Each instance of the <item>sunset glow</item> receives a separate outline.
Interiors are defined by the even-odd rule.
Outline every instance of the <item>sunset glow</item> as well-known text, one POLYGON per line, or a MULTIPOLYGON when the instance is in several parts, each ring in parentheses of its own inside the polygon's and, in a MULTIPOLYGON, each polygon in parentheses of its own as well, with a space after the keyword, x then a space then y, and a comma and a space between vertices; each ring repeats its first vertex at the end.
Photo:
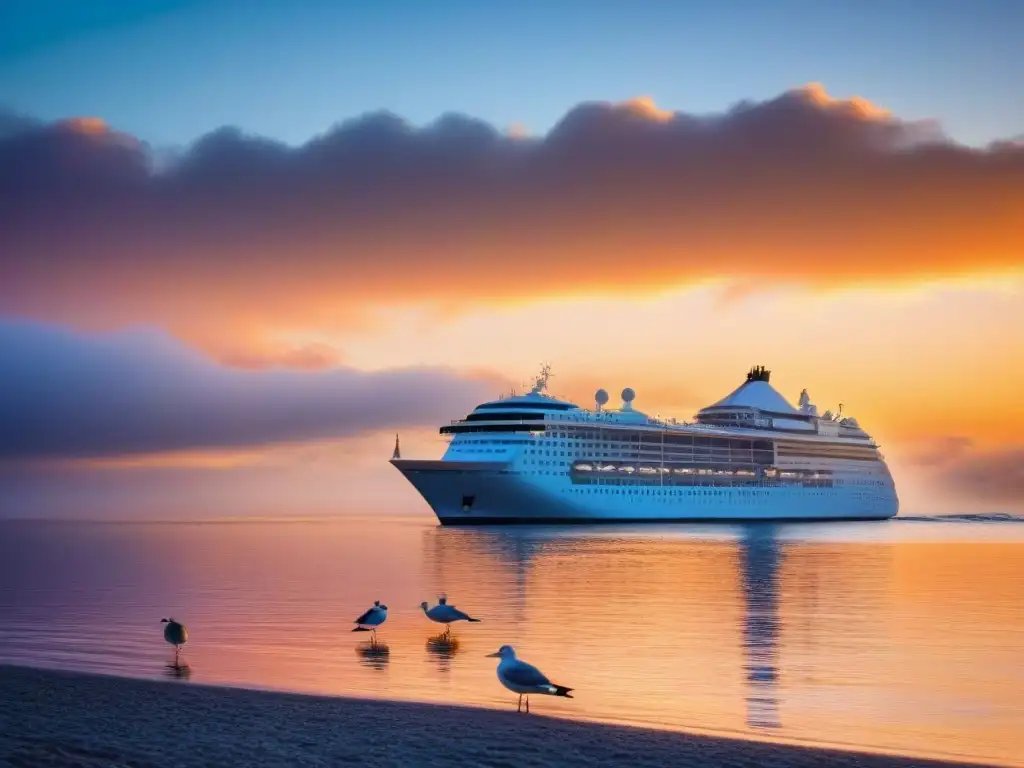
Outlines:
MULTIPOLYGON (((539 122, 526 99, 508 120, 439 105, 434 120, 369 107, 333 114, 298 140, 228 120, 167 149, 86 104, 57 117, 0 112, 0 303, 4 318, 4 365, 52 384, 21 386, 5 401, 21 437, 1 453, 6 469, 52 459, 77 477, 89 467, 105 475, 197 471, 208 481, 285 457, 292 468, 302 448, 360 440, 383 461, 394 431, 423 435, 533 375, 540 360, 554 364, 554 391, 587 407, 596 388, 634 387, 646 412, 684 419, 732 389, 750 364, 766 364, 791 402, 805 386, 817 402, 854 414, 881 443, 911 510, 933 502, 1019 506, 1020 476, 1002 469, 1021 449, 1024 412, 1013 406, 1024 369, 1024 156, 1012 127, 973 145, 947 114, 921 115, 885 88, 810 74, 765 91, 728 93, 721 108, 674 99, 661 88, 600 89, 560 104, 558 114, 539 122)), ((403 489, 381 487, 373 497, 382 507, 410 500, 403 489)), ((293 482, 281 474, 281 499, 293 482)))
POLYGON ((6 5, 0 21, 0 724, 0 765, 531 765, 541 768, 986 765, 1024 768, 1024 611, 1024 128, 1024 0, 844 2, 719 0, 363 3, 212 0, 34 0, 6 5))

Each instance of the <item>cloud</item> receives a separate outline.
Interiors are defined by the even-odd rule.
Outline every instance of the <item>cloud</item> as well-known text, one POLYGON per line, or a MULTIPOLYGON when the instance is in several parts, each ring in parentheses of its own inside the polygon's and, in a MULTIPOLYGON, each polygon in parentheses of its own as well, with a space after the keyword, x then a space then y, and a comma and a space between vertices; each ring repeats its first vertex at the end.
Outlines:
POLYGON ((451 370, 418 368, 372 372, 338 368, 316 372, 270 369, 251 371, 221 366, 159 331, 138 329, 100 335, 83 334, 57 327, 19 322, 1 322, 0 337, 0 460, 92 458, 190 450, 240 447, 351 436, 385 428, 434 427, 493 395, 501 384, 482 375, 460 375, 451 370))
POLYGON ((957 500, 985 503, 1011 504, 1018 507, 1024 505, 1024 445, 979 445, 972 438, 961 435, 936 435, 916 444, 907 445, 903 453, 905 466, 922 469, 928 485, 957 500))
POLYGON ((257 344, 298 329, 334 333, 367 323, 367 308, 413 303, 460 307, 565 294, 661 290, 714 277, 752 285, 838 286, 1020 271, 1024 243, 1024 147, 1012 140, 976 150, 948 141, 934 123, 904 121, 860 99, 838 100, 815 84, 710 116, 668 112, 646 97, 621 104, 596 102, 577 105, 544 137, 508 132, 463 115, 447 115, 420 129, 385 111, 350 120, 296 148, 225 126, 172 157, 155 153, 143 143, 89 119, 43 125, 15 117, 0 118, 0 311, 94 328, 126 323, 156 323, 218 352, 243 340, 257 344))
POLYGON ((1016 445, 1000 449, 973 452, 955 460, 941 470, 942 483, 964 498, 1011 504, 1018 506, 1024 505, 1024 445, 1016 445))
POLYGON ((9 110, 0 107, 0 141, 6 140, 29 131, 37 130, 42 128, 43 124, 9 110))
POLYGON ((241 346, 235 350, 224 349, 219 355, 220 361, 230 366, 254 370, 279 367, 302 370, 321 370, 339 367, 342 361, 340 353, 337 349, 327 344, 314 342, 300 345, 282 345, 272 348, 256 348, 241 346))
POLYGON ((923 467, 943 467, 954 463, 963 459, 974 446, 974 441, 970 437, 959 435, 941 435, 929 438, 920 449, 911 450, 907 460, 909 465, 923 467))

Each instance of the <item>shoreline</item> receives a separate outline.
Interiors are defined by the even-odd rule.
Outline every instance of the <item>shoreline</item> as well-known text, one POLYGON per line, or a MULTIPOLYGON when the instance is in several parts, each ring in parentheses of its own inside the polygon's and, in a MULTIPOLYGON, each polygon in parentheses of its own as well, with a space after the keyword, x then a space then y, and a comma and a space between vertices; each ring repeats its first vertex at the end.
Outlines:
POLYGON ((88 673, 0 665, 0 766, 86 766, 335 765, 348 762, 377 765, 584 766, 781 766, 789 768, 818 765, 872 767, 981 765, 968 763, 691 734, 633 726, 604 724, 462 706, 322 696, 118 677, 88 673))

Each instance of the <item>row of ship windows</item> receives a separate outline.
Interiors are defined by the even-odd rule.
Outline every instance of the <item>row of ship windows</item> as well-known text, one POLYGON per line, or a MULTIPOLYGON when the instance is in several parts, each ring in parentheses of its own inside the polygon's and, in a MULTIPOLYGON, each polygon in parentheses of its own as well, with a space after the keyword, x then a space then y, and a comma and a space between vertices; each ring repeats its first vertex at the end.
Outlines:
MULTIPOLYGON (((833 487, 861 486, 866 487, 884 487, 885 483, 879 480, 865 479, 834 478, 829 481, 833 487)), ((589 485, 614 486, 618 487, 641 484, 633 479, 627 480, 615 479, 609 480, 588 478, 586 482, 589 485)), ((523 474, 550 476, 569 476, 569 472, 565 471, 537 470, 531 470, 523 474)), ((707 485, 717 485, 723 481, 716 482, 712 480, 707 485)), ((813 482, 813 478, 809 478, 807 482, 813 482)), ((729 480, 724 481, 728 485, 729 480)))
POLYGON ((519 444, 523 444, 531 442, 530 438, 510 439, 489 439, 467 438, 460 438, 458 440, 458 444, 460 445, 468 443, 479 444, 499 444, 504 445, 519 444))
MULTIPOLYGON (((685 458, 692 456, 708 457, 727 462, 731 459, 738 461, 750 462, 752 458, 758 459, 758 463, 763 463, 773 456, 769 451, 745 451, 731 454, 726 450, 717 451, 713 450, 688 451, 675 449, 660 451, 656 449, 639 452, 635 446, 630 450, 622 451, 623 446, 605 443, 590 445, 578 440, 575 446, 584 449, 575 451, 557 449, 567 447, 561 442, 554 442, 551 449, 532 448, 524 449, 523 453, 533 455, 580 457, 594 454, 594 449, 605 449, 603 453, 605 458, 628 458, 639 454, 656 455, 685 458)), ((780 455, 790 458, 821 458, 844 459, 856 458, 875 459, 876 455, 868 454, 854 456, 834 454, 822 451, 804 453, 780 452, 780 455)), ((514 444, 518 441, 465 441, 480 444, 514 444)), ((475 449, 471 451, 482 453, 494 452, 494 449, 475 449)))
MULTIPOLYGON (((625 452, 621 450, 627 442, 611 443, 606 442, 594 443, 590 441, 578 440, 574 441, 551 441, 549 449, 533 448, 525 449, 524 453, 532 455, 579 457, 593 455, 593 449, 612 449, 605 451, 603 458, 630 458, 638 453, 635 446, 625 452), (570 447, 573 445, 585 449, 576 451, 556 449, 570 447), (566 442, 572 445, 566 446, 566 442)), ((457 446, 453 446, 453 451, 461 451, 460 446, 466 443, 477 445, 512 445, 528 443, 528 440, 506 440, 462 439, 457 446)), ((812 458, 827 458, 842 459, 851 457, 821 453, 810 453, 792 454, 791 458, 801 457, 812 458)), ((728 451, 706 453, 702 450, 694 455, 706 456, 728 462, 730 457, 728 451)), ((670 457, 677 455, 681 458, 689 458, 691 451, 665 450, 664 455, 670 457)), ((507 452, 508 449, 472 448, 469 452, 480 453, 507 452)), ((742 456, 743 460, 749 462, 751 454, 745 451, 736 458, 742 456)), ((765 459, 760 461, 766 462, 769 454, 765 451, 765 459)), ((876 458, 866 454, 862 458, 876 458)), ((755 452, 758 456, 762 452, 755 452)))
MULTIPOLYGON (((688 460, 694 457, 728 463, 730 459, 729 453, 708 453, 658 452, 618 451, 566 451, 530 449, 523 454, 542 456, 549 456, 573 458, 594 458, 598 456, 607 459, 619 458, 624 459, 634 459, 639 455, 656 457, 663 456, 669 460, 673 459, 688 460)), ((765 462, 769 462, 772 457, 770 453, 765 453, 765 462)), ((744 463, 750 463, 750 456, 744 457, 744 463)), ((828 456, 822 456, 819 458, 835 458, 828 456)), ((527 463, 536 460, 526 459, 527 463)), ((735 457, 736 462, 742 457, 735 457)))
MULTIPOLYGON (((583 446, 589 449, 596 448, 618 449, 627 448, 635 451, 641 449, 651 451, 690 451, 695 447, 700 450, 715 450, 727 452, 731 449, 742 452, 748 452, 752 449, 750 445, 732 447, 728 445, 702 445, 695 446, 688 444, 675 445, 670 443, 663 444, 658 441, 647 441, 643 442, 627 439, 615 439, 605 438, 597 440, 593 439, 544 439, 544 448, 564 448, 578 446, 583 446)), ((755 450, 772 450, 768 446, 755 450)), ((729 442, 725 440, 720 442, 729 442)))
MULTIPOLYGON (((539 466, 568 466, 569 462, 565 461, 536 459, 527 459, 523 463, 528 465, 539 466)), ((840 482, 844 485, 856 485, 883 486, 883 482, 872 480, 845 480, 840 482)), ((567 475, 567 472, 554 472, 542 470, 531 470, 530 474, 552 475, 550 474, 567 475)), ((508 449, 474 449, 478 453, 504 453, 508 449)), ((559 456, 580 457, 582 452, 563 451, 557 452, 559 456)), ((553 451, 543 451, 531 449, 529 453, 536 453, 542 455, 551 455, 553 451)), ((630 458, 620 453, 609 454, 610 458, 630 458)))
MULTIPOLYGON (((570 464, 566 459, 581 458, 594 460, 598 459, 609 460, 619 459, 638 460, 637 452, 624 452, 620 451, 606 452, 600 455, 589 454, 585 451, 544 451, 537 449, 531 449, 523 453, 539 456, 565 457, 563 460, 550 461, 536 458, 525 459, 523 463, 529 465, 557 465, 561 466, 570 464)), ((665 454, 665 458, 670 461, 674 459, 687 461, 699 458, 703 463, 716 462, 729 463, 729 457, 710 455, 684 455, 665 454)), ((510 450, 506 448, 474 448, 469 451, 475 454, 506 453, 510 450)), ((841 457, 826 456, 816 456, 814 461, 795 461, 795 463, 808 466, 815 466, 823 459, 841 460, 841 457)), ((454 448, 453 451, 460 452, 460 448, 454 448)), ((771 463, 766 460, 762 464, 771 463)))
MULTIPOLYGON (((640 446, 639 442, 626 438, 622 439, 606 438, 600 440, 579 438, 573 439, 555 439, 541 436, 546 447, 561 448, 584 445, 588 448, 620 448, 624 446, 629 446, 635 449, 640 446)), ((500 439, 468 438, 460 436, 457 440, 457 445, 472 444, 522 444, 536 442, 528 438, 518 439, 500 439)), ((661 443, 657 441, 649 441, 642 444, 646 450, 660 450, 661 443)), ((666 443, 665 450, 693 448, 689 445, 674 446, 666 443)), ((716 446, 719 450, 728 451, 730 446, 716 446)), ((750 446, 745 446, 739 450, 750 451, 750 446)))
MULTIPOLYGON (((886 484, 880 480, 859 478, 855 479, 830 477, 826 475, 834 486, 849 486, 881 487, 886 484)), ((568 476, 569 472, 564 471, 530 470, 526 474, 532 474, 568 476)), ((588 483, 602 483, 619 484, 630 480, 623 481, 619 479, 607 480, 599 479, 587 479, 588 483)), ((563 466, 562 462, 549 462, 541 461, 536 463, 543 466, 563 466)), ((782 478, 796 477, 794 473, 783 471, 779 473, 782 478)), ((704 470, 698 470, 695 475, 705 475, 704 470)), ((817 475, 805 479, 811 480, 820 479, 817 475)), ((708 474, 709 479, 713 476, 708 474)))
MULTIPOLYGON (((630 441, 597 442, 586 440, 573 440, 569 441, 550 441, 546 447, 563 448, 567 447, 566 443, 571 443, 575 445, 585 445, 589 448, 614 448, 629 444, 630 441)), ((504 445, 527 444, 533 442, 528 439, 512 440, 491 439, 460 438, 455 447, 458 447, 466 444, 481 445, 504 445)), ((532 452, 540 449, 531 449, 532 452)), ((651 445, 649 447, 653 448, 655 446, 651 445)))
POLYGON ((752 450, 772 450, 772 440, 746 438, 714 437, 699 435, 628 432, 618 434, 594 431, 571 434, 564 432, 549 432, 540 434, 537 439, 547 443, 562 445, 566 442, 592 446, 595 442, 606 447, 625 445, 635 448, 641 445, 649 449, 658 449, 663 446, 665 450, 676 449, 709 448, 714 449, 747 451, 752 450))
MULTIPOLYGON (((631 488, 627 489, 575 487, 561 490, 562 493, 589 495, 594 494, 645 497, 655 500, 665 500, 664 497, 683 496, 708 497, 723 497, 731 498, 738 497, 768 501, 770 497, 777 496, 777 491, 759 490, 685 489, 665 489, 659 490, 631 488)), ((860 500, 870 500, 880 498, 874 494, 856 493, 843 496, 846 498, 852 498, 860 500)), ((808 496, 820 496, 831 495, 827 492, 802 490, 798 493, 801 498, 808 496)))
MULTIPOLYGON (((611 449, 627 447, 632 450, 663 450, 668 452, 681 450, 687 452, 696 448, 707 451, 708 445, 676 445, 654 441, 640 442, 629 437, 616 438, 605 436, 600 439, 582 438, 570 438, 562 432, 539 436, 546 448, 563 448, 582 447, 586 449, 602 448, 611 449)), ((802 445, 798 446, 788 445, 780 450, 797 454, 809 455, 805 451, 811 451, 813 455, 826 455, 833 452, 855 451, 860 456, 875 458, 876 451, 867 448, 832 445, 802 445)), ((507 445, 536 443, 532 438, 509 439, 459 438, 458 444, 498 444, 507 445)), ((743 445, 731 445, 735 440, 722 439, 718 441, 725 445, 712 445, 709 449, 728 452, 730 448, 743 454, 751 450, 751 443, 745 440, 743 445)), ((765 442, 764 447, 754 447, 754 451, 771 450, 770 443, 765 442)))

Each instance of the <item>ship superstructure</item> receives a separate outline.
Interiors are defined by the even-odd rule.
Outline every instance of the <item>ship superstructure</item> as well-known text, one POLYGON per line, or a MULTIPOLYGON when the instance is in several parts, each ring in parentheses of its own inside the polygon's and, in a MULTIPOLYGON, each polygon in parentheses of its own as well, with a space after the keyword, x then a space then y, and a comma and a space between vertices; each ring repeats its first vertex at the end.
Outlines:
POLYGON ((613 521, 886 519, 897 514, 898 503, 893 480, 875 441, 851 418, 827 411, 820 415, 804 389, 795 408, 770 383, 770 371, 760 366, 750 369, 743 383, 723 399, 699 411, 694 422, 656 419, 634 408, 635 391, 625 388, 620 408, 608 409, 608 392, 598 389, 593 410, 547 394, 550 370, 546 365, 530 391, 480 404, 464 418, 439 428, 450 443, 440 460, 402 459, 397 449, 391 461, 419 491, 442 523, 605 522, 613 521))

